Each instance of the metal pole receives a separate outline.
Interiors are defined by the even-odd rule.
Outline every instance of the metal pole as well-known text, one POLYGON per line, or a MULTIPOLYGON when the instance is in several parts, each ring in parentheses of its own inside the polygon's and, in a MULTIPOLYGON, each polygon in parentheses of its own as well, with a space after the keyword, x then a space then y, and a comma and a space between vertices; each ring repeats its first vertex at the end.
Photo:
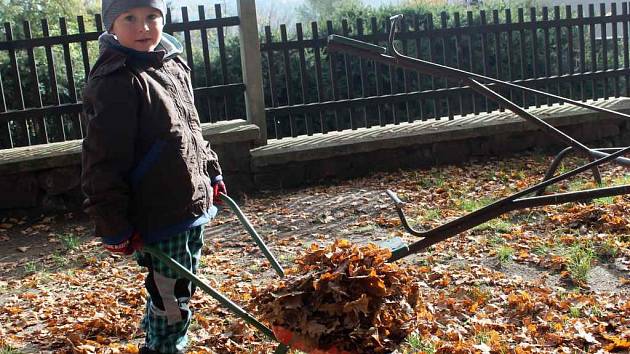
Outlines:
POLYGON ((257 244, 264 254, 267 259, 280 277, 284 277, 284 271, 282 267, 268 248, 262 239, 255 230, 252 225, 247 218, 242 212, 234 200, 225 194, 221 193, 220 192, 220 196, 223 201, 227 203, 237 216, 240 221, 257 244))

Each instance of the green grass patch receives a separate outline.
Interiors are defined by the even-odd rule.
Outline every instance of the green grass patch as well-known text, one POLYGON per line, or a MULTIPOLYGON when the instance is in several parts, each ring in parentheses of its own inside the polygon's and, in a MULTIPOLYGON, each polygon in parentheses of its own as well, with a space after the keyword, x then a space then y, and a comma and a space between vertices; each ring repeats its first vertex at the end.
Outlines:
POLYGON ((79 237, 75 235, 70 233, 71 234, 64 234, 59 236, 59 238, 66 249, 70 251, 73 250, 77 249, 80 245, 80 241, 79 237))
POLYGON ((595 305, 590 308, 590 315, 595 317, 599 318, 603 316, 603 312, 599 306, 595 305))
POLYGON ((439 220, 441 217, 441 212, 439 208, 435 208, 433 209, 429 209, 424 211, 422 217, 423 220, 433 221, 435 220, 439 220))
POLYGON ((504 245, 499 247, 498 248, 496 252, 498 261, 502 265, 503 265, 511 261, 514 253, 515 252, 513 248, 509 246, 504 245))
POLYGON ((432 354, 436 353, 435 344, 423 340, 423 339, 416 331, 408 336, 405 340, 404 345, 408 347, 412 350, 406 350, 403 352, 410 353, 414 353, 421 352, 427 354, 432 354))
POLYGON ((579 284, 582 283, 586 283, 588 279, 588 274, 592 268, 592 264, 596 257, 594 251, 590 245, 586 245, 574 244, 568 248, 566 253, 567 259, 567 269, 573 281, 579 284))
POLYGON ((628 174, 614 178, 613 180, 613 184, 616 185, 623 185, 630 184, 630 175, 626 175, 628 174))
POLYGON ((293 264, 295 260, 295 255, 293 254, 280 254, 279 259, 279 261, 293 264))
POLYGON ((33 274, 37 272, 39 269, 38 264, 36 261, 32 260, 23 265, 23 269, 25 273, 29 274, 33 274))
POLYGON ((490 204, 494 201, 492 198, 486 197, 480 197, 482 198, 474 199, 464 199, 459 201, 459 208, 464 211, 468 212, 472 212, 490 204))
POLYGON ((576 306, 571 306, 569 309, 569 313, 570 317, 575 318, 583 317, 582 316, 582 311, 580 307, 576 306))
POLYGON ((557 169, 556 175, 561 175, 570 171, 572 169, 563 162, 561 162, 557 169))
POLYGON ((428 176, 424 178, 419 178, 419 183, 422 188, 426 189, 434 187, 443 187, 445 183, 445 177, 442 171, 431 172, 431 176, 428 176))
POLYGON ((482 231, 490 230, 501 233, 507 233, 511 231, 513 225, 510 221, 500 218, 495 218, 474 228, 474 229, 482 231))
POLYGON ((348 229, 349 233, 355 234, 368 233, 372 233, 377 228, 376 225, 372 224, 368 224, 368 225, 361 226, 353 229, 348 229))
POLYGON ((614 196, 608 196, 610 197, 605 197, 594 199, 595 206, 596 205, 603 206, 613 204, 614 202, 614 196))
POLYGON ((57 253, 53 253, 55 254, 52 254, 52 259, 56 266, 61 267, 66 266, 68 263, 69 265, 69 260, 64 256, 57 253))
POLYGON ((584 179, 578 178, 577 179, 571 180, 568 183, 568 187, 569 191, 577 191, 581 190, 585 188, 586 182, 584 179))
POLYGON ((484 331, 480 331, 475 334, 475 342, 480 343, 478 344, 484 343, 484 344, 489 342, 490 338, 490 334, 488 332, 484 331))
POLYGON ((493 247, 497 247, 505 244, 506 242, 504 238, 500 236, 496 235, 492 235, 488 237, 487 237, 486 241, 489 246, 493 247))
POLYGON ((5 345, 0 345, 0 354, 20 354, 23 353, 19 350, 7 344, 3 344, 5 345))
POLYGON ((620 252, 619 245, 615 241, 611 239, 607 239, 597 245, 595 250, 599 259, 606 261, 616 258, 620 252))
POLYGON ((547 245, 545 244, 537 244, 532 250, 533 253, 539 256, 544 256, 550 253, 552 249, 547 245))

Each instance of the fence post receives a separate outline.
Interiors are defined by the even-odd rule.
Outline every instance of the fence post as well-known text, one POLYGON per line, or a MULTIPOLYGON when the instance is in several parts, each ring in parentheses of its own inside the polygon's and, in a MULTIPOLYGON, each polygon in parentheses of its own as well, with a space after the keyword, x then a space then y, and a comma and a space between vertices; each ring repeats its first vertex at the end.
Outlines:
POLYGON ((240 21, 239 35, 240 41, 240 50, 242 66, 243 80, 245 87, 245 99, 247 119, 249 123, 257 125, 260 129, 260 136, 257 143, 261 145, 266 145, 267 141, 267 131, 263 85, 261 55, 259 39, 255 0, 237 0, 237 8, 240 21))

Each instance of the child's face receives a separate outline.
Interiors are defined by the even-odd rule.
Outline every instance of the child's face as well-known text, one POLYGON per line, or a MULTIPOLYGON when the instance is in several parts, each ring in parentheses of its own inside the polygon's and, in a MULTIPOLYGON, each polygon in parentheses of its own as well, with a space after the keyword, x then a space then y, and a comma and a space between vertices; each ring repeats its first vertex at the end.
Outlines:
POLYGON ((116 35, 120 44, 126 47, 134 49, 138 51, 153 51, 159 43, 161 39, 163 27, 163 21, 161 12, 157 9, 150 7, 136 7, 118 16, 113 23, 111 33, 116 35))

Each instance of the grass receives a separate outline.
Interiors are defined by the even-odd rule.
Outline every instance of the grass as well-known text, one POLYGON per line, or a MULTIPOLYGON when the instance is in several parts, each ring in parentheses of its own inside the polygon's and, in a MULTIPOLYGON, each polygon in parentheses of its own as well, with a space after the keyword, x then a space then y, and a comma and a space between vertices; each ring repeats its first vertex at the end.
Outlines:
POLYGON ((618 246, 613 239, 608 239, 597 245, 596 250, 598 258, 602 260, 610 260, 616 258, 619 254, 620 250, 618 246))
POLYGON ((533 253, 540 256, 544 256, 550 253, 551 252, 551 248, 548 245, 544 244, 539 244, 535 246, 532 251, 533 253))
POLYGON ((590 245, 573 244, 567 251, 567 270, 569 273, 572 280, 579 284, 583 284, 587 282, 589 272, 592 268, 593 261, 595 260, 595 253, 590 245))
POLYGON ((613 180, 613 184, 616 185, 623 185, 630 184, 630 175, 625 175, 618 177, 613 180))
POLYGON ((614 202, 615 197, 613 196, 608 196, 610 197, 605 197, 594 199, 595 206, 596 205, 603 206, 613 204, 614 202))
POLYGON ((374 224, 369 224, 362 226, 355 228, 357 229, 340 230, 344 233, 360 234, 367 233, 372 233, 376 230, 377 226, 374 224))
POLYGON ((68 264, 69 262, 69 260, 65 257, 64 256, 57 253, 53 253, 55 254, 52 254, 52 258, 53 262, 59 267, 62 267, 68 264))
POLYGON ((21 354, 22 352, 15 348, 7 344, 0 344, 0 354, 21 354))
POLYGON ((36 273, 38 270, 38 264, 36 261, 32 260, 24 264, 23 268, 25 273, 30 274, 36 273))
POLYGON ((441 213, 440 209, 436 208, 432 209, 429 209, 424 212, 422 218, 425 220, 433 221, 434 220, 439 220, 441 217, 441 213))
POLYGON ((514 253, 514 249, 511 247, 504 245, 498 248, 496 252, 498 261, 499 261, 499 264, 503 265, 511 261, 512 257, 514 253))
POLYGON ((506 233, 511 231, 513 225, 510 221, 500 218, 495 218, 474 228, 481 231, 490 230, 501 233, 506 233))
POLYGON ((599 306, 595 305, 590 309, 590 315, 594 316, 598 318, 602 317, 603 316, 603 312, 599 306))
POLYGON ((475 334, 475 341, 480 344, 482 343, 487 344, 490 340, 491 339, 490 334, 489 332, 481 330, 475 334))
POLYGON ((435 171, 430 174, 432 175, 425 178, 421 178, 419 175, 418 177, 420 186, 423 188, 427 189, 433 187, 443 187, 445 183, 445 178, 443 172, 439 170, 435 171))
POLYGON ((407 337, 404 343, 407 346, 412 350, 410 351, 404 351, 410 353, 414 353, 421 352, 427 354, 432 354, 436 353, 436 349, 434 343, 424 341, 422 337, 416 332, 414 332, 407 337))
POLYGON ((80 245, 80 240, 76 235, 69 233, 71 234, 64 234, 59 237, 62 243, 66 249, 70 251, 73 250, 77 249, 80 245))
POLYGON ((569 191, 578 191, 584 189, 586 182, 584 179, 578 178, 577 179, 571 180, 568 183, 568 187, 569 191))
POLYGON ((574 318, 578 318, 582 316, 582 311, 580 307, 576 306, 571 306, 569 309, 569 313, 570 317, 574 318))
POLYGON ((459 201, 459 205, 460 209, 467 212, 471 212, 490 204, 494 201, 492 198, 486 197, 482 197, 478 199, 467 199, 461 200, 459 201))
POLYGON ((504 245, 506 242, 504 238, 500 236, 494 235, 492 235, 487 238, 487 245, 491 246, 492 247, 496 247, 502 245, 504 245))
POLYGON ((280 259, 278 260, 284 263, 289 264, 290 264, 294 263, 295 259, 295 255, 293 254, 280 254, 278 258, 280 259))

